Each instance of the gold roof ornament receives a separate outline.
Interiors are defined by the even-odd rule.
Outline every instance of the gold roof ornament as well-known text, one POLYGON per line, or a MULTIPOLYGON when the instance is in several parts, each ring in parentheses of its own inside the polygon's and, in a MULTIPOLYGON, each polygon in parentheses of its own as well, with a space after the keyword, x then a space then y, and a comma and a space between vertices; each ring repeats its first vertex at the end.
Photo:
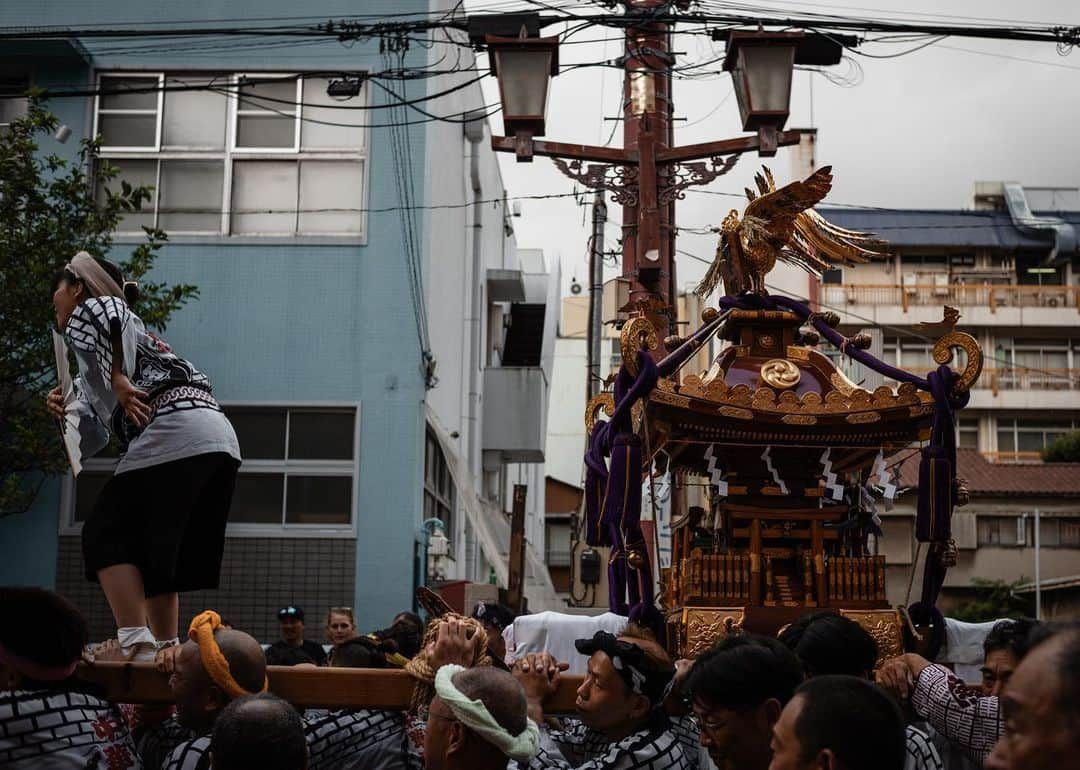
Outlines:
POLYGON ((714 261, 694 293, 706 299, 723 279, 726 294, 733 296, 749 291, 766 295, 765 278, 779 260, 802 268, 815 275, 837 264, 863 263, 876 256, 885 256, 885 252, 873 250, 885 245, 871 234, 842 228, 832 224, 811 209, 830 192, 832 183, 831 165, 817 170, 805 180, 795 181, 777 190, 771 171, 766 167, 755 177, 760 195, 746 188, 749 202, 741 219, 733 208, 724 219, 720 229, 720 239, 714 261))

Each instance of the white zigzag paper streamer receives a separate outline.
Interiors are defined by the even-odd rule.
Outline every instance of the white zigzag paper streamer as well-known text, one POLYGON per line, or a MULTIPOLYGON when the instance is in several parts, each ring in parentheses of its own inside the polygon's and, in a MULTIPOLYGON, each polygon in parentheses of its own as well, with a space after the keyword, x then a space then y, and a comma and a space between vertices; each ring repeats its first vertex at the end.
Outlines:
POLYGON ((709 472, 710 484, 716 487, 719 496, 724 497, 728 496, 729 489, 728 482, 723 479, 723 471, 719 466, 719 462, 714 453, 714 445, 710 445, 703 456, 707 462, 707 468, 709 472))
POLYGON ((830 494, 832 499, 840 502, 843 498, 844 487, 837 483, 837 474, 832 471, 831 452, 831 448, 827 448, 821 456, 820 461, 823 466, 823 473, 826 483, 826 489, 830 494))
POLYGON ((777 470, 774 468, 770 454, 771 450, 771 447, 767 447, 761 455, 761 459, 765 461, 767 470, 771 473, 774 480, 780 488, 782 494, 788 494, 788 488, 785 482, 780 477, 777 470))
POLYGON ((877 486, 881 487, 883 495, 887 501, 891 501, 894 499, 897 491, 897 485, 891 483, 891 475, 885 464, 882 450, 879 451, 870 474, 878 478, 877 486))

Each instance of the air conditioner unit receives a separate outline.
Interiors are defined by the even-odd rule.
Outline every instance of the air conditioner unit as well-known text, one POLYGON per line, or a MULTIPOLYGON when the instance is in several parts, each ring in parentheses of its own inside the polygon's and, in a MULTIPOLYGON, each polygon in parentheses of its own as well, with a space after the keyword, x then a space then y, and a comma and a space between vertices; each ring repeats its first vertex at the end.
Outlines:
POLYGON ((917 294, 918 290, 916 276, 913 274, 906 274, 903 279, 904 292, 911 295, 917 294))

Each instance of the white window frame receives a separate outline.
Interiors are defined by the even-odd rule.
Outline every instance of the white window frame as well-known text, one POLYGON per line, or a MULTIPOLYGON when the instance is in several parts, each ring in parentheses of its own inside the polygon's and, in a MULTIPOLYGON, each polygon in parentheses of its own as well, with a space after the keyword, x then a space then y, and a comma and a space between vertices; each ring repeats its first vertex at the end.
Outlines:
POLYGON ((229 141, 228 145, 230 153, 236 155, 301 155, 300 143, 302 116, 302 87, 304 79, 300 73, 276 73, 244 72, 235 74, 231 79, 231 89, 228 126, 229 141), (278 148, 238 147, 237 142, 240 116, 263 117, 286 117, 284 113, 284 105, 267 110, 241 110, 240 105, 241 98, 239 94, 240 82, 246 79, 255 81, 266 80, 279 80, 291 77, 295 78, 295 102, 293 116, 293 145, 289 148, 278 148))
MULTIPOLYGON (((353 456, 351 460, 260 460, 243 459, 239 473, 250 475, 261 473, 283 475, 281 522, 277 524, 267 523, 228 523, 225 537, 342 538, 353 538, 357 537, 362 413, 361 402, 275 401, 229 401, 220 403, 227 414, 230 409, 270 409, 286 411, 354 410, 353 456), (346 524, 298 524, 285 522, 288 487, 288 477, 290 475, 347 477, 351 479, 350 510, 350 522, 346 524)), ((75 479, 69 471, 64 477, 61 489, 59 535, 68 536, 81 534, 83 522, 73 522, 75 501, 75 479)), ((117 461, 111 458, 89 458, 83 462, 84 470, 101 471, 114 469, 117 461)), ((285 448, 287 453, 289 420, 286 416, 285 448)))
MULTIPOLYGON (((102 78, 157 77, 160 90, 172 74, 220 76, 226 80, 232 92, 226 96, 226 136, 223 149, 163 148, 164 90, 158 92, 156 147, 137 147, 101 146, 102 162, 133 160, 156 160, 154 200, 151 225, 159 228, 161 219, 160 189, 162 161, 221 161, 223 168, 222 198, 220 202, 221 224, 218 230, 168 231, 170 243, 187 243, 212 241, 216 243, 295 243, 316 244, 322 241, 332 244, 344 243, 366 245, 368 232, 367 210, 370 183, 369 156, 370 130, 362 129, 359 147, 348 149, 302 149, 303 93, 306 72, 248 72, 231 73, 216 69, 201 71, 182 69, 155 71, 103 70, 96 72, 95 81, 100 89, 102 78), (296 210, 291 231, 234 234, 232 226, 232 204, 235 161, 293 161, 297 167, 296 210), (299 232, 301 168, 304 162, 343 161, 361 164, 361 194, 358 204, 359 232, 334 231, 311 233, 299 232), (240 98, 236 92, 240 78, 267 79, 296 76, 297 101, 294 122, 294 144, 292 148, 236 148, 237 118, 240 98)), ((139 229, 118 229, 115 234, 116 243, 141 242, 145 237, 140 225, 139 229)), ((96 136, 101 97, 93 99, 93 122, 96 136)), ((371 89, 365 85, 360 98, 366 102, 371 99, 371 89)))
MULTIPOLYGON (((158 82, 156 114, 155 141, 154 146, 110 146, 102 144, 101 148, 102 152, 113 153, 133 153, 160 152, 161 147, 165 73, 161 71, 111 71, 103 70, 98 73, 95 80, 98 92, 103 88, 102 81, 107 78, 157 78, 158 82)), ((150 114, 150 110, 103 110, 101 106, 101 99, 100 94, 94 101, 94 136, 100 135, 100 118, 103 112, 107 114, 150 114)))

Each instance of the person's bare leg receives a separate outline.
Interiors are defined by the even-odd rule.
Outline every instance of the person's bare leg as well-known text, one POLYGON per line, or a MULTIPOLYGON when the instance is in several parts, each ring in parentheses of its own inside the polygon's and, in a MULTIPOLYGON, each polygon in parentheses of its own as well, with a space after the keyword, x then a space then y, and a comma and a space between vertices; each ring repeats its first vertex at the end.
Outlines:
POLYGON ((174 592, 146 598, 146 609, 149 626, 155 638, 160 641, 170 640, 178 636, 178 594, 174 592))
POLYGON ((134 564, 117 564, 98 570, 97 576, 114 616, 118 628, 147 626, 147 604, 144 592, 144 585, 141 573, 134 564))

